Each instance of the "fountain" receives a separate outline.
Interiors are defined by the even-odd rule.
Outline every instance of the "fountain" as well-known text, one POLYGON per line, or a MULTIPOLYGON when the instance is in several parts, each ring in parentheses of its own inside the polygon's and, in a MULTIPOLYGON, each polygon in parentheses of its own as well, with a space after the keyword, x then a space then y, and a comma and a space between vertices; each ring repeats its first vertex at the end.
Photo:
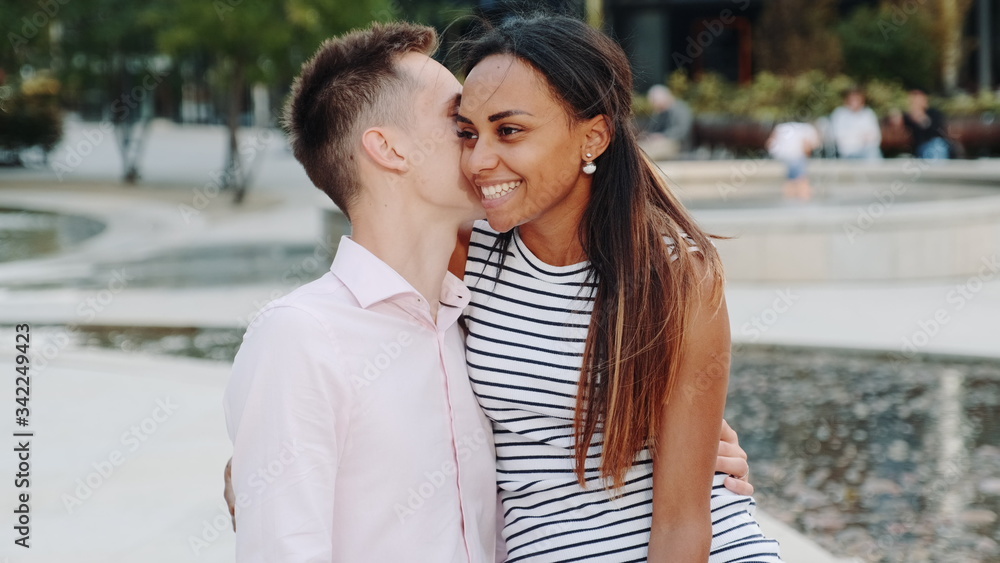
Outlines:
POLYGON ((714 234, 731 237, 717 242, 730 280, 760 282, 822 282, 915 280, 976 275, 990 264, 990 258, 1000 254, 1000 166, 976 161, 929 162, 912 159, 900 159, 870 164, 853 161, 816 161, 809 165, 815 196, 809 203, 783 201, 781 192, 784 170, 780 163, 768 160, 716 162, 661 163, 671 181, 703 226, 714 234))

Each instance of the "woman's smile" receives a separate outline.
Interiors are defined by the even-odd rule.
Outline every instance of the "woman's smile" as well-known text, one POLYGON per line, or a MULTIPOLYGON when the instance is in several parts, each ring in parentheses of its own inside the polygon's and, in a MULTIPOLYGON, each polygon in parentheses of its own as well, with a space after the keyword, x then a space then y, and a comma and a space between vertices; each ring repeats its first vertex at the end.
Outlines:
POLYGON ((494 205, 515 191, 521 186, 523 180, 515 180, 511 181, 498 182, 490 181, 481 181, 476 183, 481 192, 483 201, 485 206, 489 202, 494 205))

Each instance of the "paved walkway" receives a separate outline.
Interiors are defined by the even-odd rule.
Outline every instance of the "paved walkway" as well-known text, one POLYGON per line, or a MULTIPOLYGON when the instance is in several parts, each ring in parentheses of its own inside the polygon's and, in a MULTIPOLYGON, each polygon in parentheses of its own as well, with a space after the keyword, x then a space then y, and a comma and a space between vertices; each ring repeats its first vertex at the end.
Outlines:
MULTIPOLYGON (((35 373, 33 400, 33 546, 29 553, 14 552, 11 561, 232 561, 232 534, 220 524, 220 473, 230 450, 221 411, 221 395, 229 367, 212 362, 144 356, 66 346, 58 330, 43 330, 33 346, 46 357, 44 369, 35 373), (132 438, 134 426, 144 439, 132 438)), ((148 153, 178 155, 165 162, 147 158, 144 184, 132 189, 114 185, 117 164, 110 139, 98 145, 61 181, 50 171, 0 170, 0 206, 60 210, 91 215, 109 223, 106 232, 63 255, 0 265, 0 326, 27 322, 42 325, 90 324, 116 326, 243 327, 259 306, 295 286, 290 282, 220 287, 153 289, 115 282, 115 272, 90 271, 104 259, 137 260, 172 249, 251 242, 322 245, 322 196, 310 184, 276 137, 260 150, 262 164, 246 207, 234 211, 224 195, 199 200, 222 158, 223 134, 216 128, 181 129, 158 123, 148 153), (108 284, 95 289, 39 288, 82 273, 107 276, 108 284), (15 284, 29 289, 1 289, 15 284)), ((727 291, 735 341, 1000 357, 1000 279, 969 279, 899 284, 799 285, 731 285, 727 291)), ((835 559, 789 527, 763 515, 764 528, 781 539, 788 562, 822 563, 835 559)), ((70 124, 67 146, 79 145, 92 124, 70 124)), ((12 404, 13 385, 0 386, 0 404, 12 404)), ((0 365, 12 365, 11 346, 0 346, 0 365)), ((12 530, 4 525, 0 541, 10 546, 12 530)), ((0 329, 0 342, 13 342, 13 331, 0 329)), ((11 468, 11 455, 4 455, 0 468, 11 468)), ((740 165, 712 162, 711 167, 740 165)))

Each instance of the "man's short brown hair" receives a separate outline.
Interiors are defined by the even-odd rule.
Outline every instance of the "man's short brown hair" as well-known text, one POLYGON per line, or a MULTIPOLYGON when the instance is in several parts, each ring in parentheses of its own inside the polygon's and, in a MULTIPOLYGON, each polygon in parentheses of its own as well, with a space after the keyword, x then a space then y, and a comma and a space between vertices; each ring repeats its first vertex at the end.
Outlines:
POLYGON ((360 134, 369 127, 406 119, 405 111, 409 104, 400 104, 406 89, 414 87, 411 78, 397 68, 398 57, 411 52, 431 55, 437 47, 437 35, 433 28, 402 22, 376 23, 363 30, 356 30, 339 37, 326 40, 311 59, 303 65, 300 76, 295 80, 284 113, 284 125, 294 153, 315 185, 325 192, 345 214, 359 193, 360 183, 355 153, 360 134))

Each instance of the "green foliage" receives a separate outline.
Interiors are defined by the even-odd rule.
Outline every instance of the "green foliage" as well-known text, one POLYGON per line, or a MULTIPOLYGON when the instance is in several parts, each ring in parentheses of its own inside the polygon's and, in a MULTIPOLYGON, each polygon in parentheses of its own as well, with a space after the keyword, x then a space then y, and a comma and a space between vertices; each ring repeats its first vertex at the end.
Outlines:
POLYGON ((13 150, 38 146, 49 152, 58 144, 62 135, 62 119, 58 104, 58 97, 60 86, 58 81, 46 75, 38 75, 32 79, 24 81, 17 90, 5 86, 0 101, 0 149, 13 150))
POLYGON ((689 101, 694 111, 704 113, 725 113, 727 105, 731 101, 734 89, 733 85, 729 83, 720 75, 713 73, 706 73, 692 85, 689 94, 689 101))
POLYGON ((224 64, 246 64, 248 81, 271 83, 289 81, 301 65, 325 39, 376 20, 389 20, 396 15, 390 0, 357 0, 350 2, 339 0, 284 0, 264 2, 237 0, 177 0, 150 3, 145 18, 157 30, 158 44, 165 52, 180 56, 207 55, 224 64))
POLYGON ((0 5, 0 27, 3 31, 0 47, 0 69, 14 73, 23 65, 29 65, 39 68, 46 67, 51 47, 48 25, 53 18, 40 8, 37 2, 28 0, 4 0, 0 5))
POLYGON ((134 77, 145 74, 156 54, 155 30, 145 16, 149 4, 124 0, 88 0, 87 3, 67 2, 58 13, 62 27, 61 52, 52 60, 52 67, 57 69, 64 84, 63 100, 72 107, 79 106, 88 92, 105 92, 108 104, 130 85, 134 77))
POLYGON ((647 97, 638 93, 633 92, 632 99, 632 107, 634 115, 638 118, 643 119, 651 117, 653 113, 651 104, 649 102, 647 97))
POLYGON ((754 46, 755 64, 757 69, 781 75, 798 75, 816 68, 828 74, 839 72, 842 66, 841 51, 835 27, 837 20, 837 0, 769 0, 763 3, 762 13, 754 28, 754 46))
POLYGON ((919 87, 928 90, 933 89, 940 57, 935 44, 931 39, 933 35, 932 23, 926 9, 907 13, 897 6, 884 2, 877 7, 862 6, 853 11, 837 28, 843 52, 846 73, 861 80, 899 81, 909 88, 919 87))
POLYGON ((988 113, 996 116, 1000 116, 1000 95, 991 91, 984 91, 976 95, 972 95, 964 93, 948 98, 935 100, 933 104, 941 109, 949 116, 973 116, 988 113))
MULTIPOLYGON (((674 73, 666 80, 675 95, 687 101, 697 113, 743 117, 766 122, 791 121, 810 121, 829 114, 842 103, 845 92, 857 83, 846 75, 837 75, 831 78, 819 71, 813 70, 797 76, 780 76, 767 72, 758 73, 750 85, 738 86, 725 80, 717 74, 706 74, 696 81, 691 81, 680 71, 674 73)), ((862 85, 868 97, 869 105, 881 116, 892 110, 906 108, 906 91, 897 83, 874 80, 862 85)))
POLYGON ((676 70, 667 77, 666 84, 674 96, 683 99, 687 98, 691 88, 692 83, 685 71, 681 70, 676 70))

